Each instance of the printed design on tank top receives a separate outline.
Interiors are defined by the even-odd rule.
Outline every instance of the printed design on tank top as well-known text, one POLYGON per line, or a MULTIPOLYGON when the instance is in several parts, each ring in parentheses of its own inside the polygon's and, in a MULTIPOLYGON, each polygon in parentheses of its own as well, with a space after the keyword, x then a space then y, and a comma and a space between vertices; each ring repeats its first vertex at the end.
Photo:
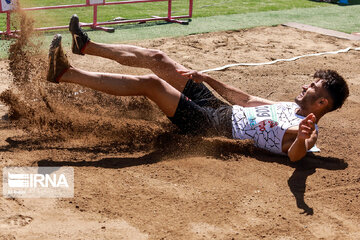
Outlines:
POLYGON ((295 111, 298 106, 297 104, 288 102, 283 102, 272 105, 268 105, 246 108, 238 108, 238 110, 234 111, 233 119, 236 124, 233 124, 235 137, 241 139, 253 139, 256 146, 278 153, 282 152, 282 139, 285 132, 289 127, 298 125, 302 119, 296 116, 295 111))

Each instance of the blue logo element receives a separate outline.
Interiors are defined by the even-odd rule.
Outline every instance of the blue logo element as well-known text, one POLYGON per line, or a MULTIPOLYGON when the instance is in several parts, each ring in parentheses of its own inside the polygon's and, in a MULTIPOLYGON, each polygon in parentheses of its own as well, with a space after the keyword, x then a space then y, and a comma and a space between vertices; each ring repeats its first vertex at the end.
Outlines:
POLYGON ((250 118, 248 119, 251 127, 256 127, 256 119, 254 118, 250 118))
POLYGON ((11 4, 11 0, 5 0, 7 4, 11 4))

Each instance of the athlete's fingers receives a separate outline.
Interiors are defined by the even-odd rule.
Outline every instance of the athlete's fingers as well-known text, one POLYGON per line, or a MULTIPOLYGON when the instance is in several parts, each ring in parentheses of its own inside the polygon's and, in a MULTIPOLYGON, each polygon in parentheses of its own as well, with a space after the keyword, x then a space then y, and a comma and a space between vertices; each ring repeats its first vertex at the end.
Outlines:
POLYGON ((306 129, 302 128, 300 131, 302 134, 311 135, 312 131, 311 129, 306 129))
POLYGON ((299 126, 299 130, 298 137, 299 137, 303 139, 307 139, 311 137, 313 130, 314 132, 315 126, 315 119, 316 121, 315 115, 311 113, 312 114, 310 114, 300 122, 299 126))
POLYGON ((178 73, 183 74, 188 74, 197 73, 197 71, 195 70, 176 70, 178 73))
MULTIPOLYGON (((196 79, 202 76, 195 70, 187 70, 189 71, 181 70, 177 70, 177 72, 183 76, 190 78, 188 79, 192 79, 196 82, 197 82, 196 79)), ((199 80, 200 82, 202 81, 200 80, 199 80)))
POLYGON ((302 125, 301 128, 301 130, 312 130, 312 128, 311 127, 306 125, 302 125))
POLYGON ((306 120, 304 124, 311 127, 312 126, 314 126, 314 122, 311 120, 307 120, 307 122, 306 120))
POLYGON ((313 131, 311 127, 306 125, 306 123, 302 122, 299 127, 299 135, 300 133, 303 137, 308 138, 311 136, 312 131, 313 131))
POLYGON ((315 129, 315 122, 316 118, 314 114, 310 113, 312 114, 309 114, 306 118, 302 120, 300 124, 303 125, 305 125, 309 127, 313 130, 315 129))
POLYGON ((310 138, 311 137, 311 133, 307 132, 303 132, 302 135, 303 133, 304 138, 310 138))
POLYGON ((311 113, 307 115, 305 119, 310 120, 316 116, 312 113, 311 113))
POLYGON ((191 73, 190 71, 178 70, 177 71, 178 73, 184 76, 188 76, 192 74, 191 73))
POLYGON ((309 123, 307 124, 313 131, 315 128, 315 123, 312 121, 310 120, 306 123, 309 123))
POLYGON ((300 131, 301 134, 304 135, 308 138, 311 136, 312 132, 312 130, 308 128, 302 128, 300 131))
POLYGON ((302 134, 308 137, 310 137, 311 133, 311 132, 304 130, 302 130, 301 133, 302 134))
POLYGON ((315 128, 315 124, 312 120, 308 120, 306 123, 307 126, 311 128, 312 132, 315 128))
POLYGON ((308 121, 310 120, 311 121, 314 123, 316 122, 316 116, 312 113, 310 113, 310 114, 306 116, 305 120, 308 121))
POLYGON ((188 75, 194 72, 195 71, 189 70, 175 70, 182 75, 188 75))
POLYGON ((308 126, 304 125, 303 124, 300 128, 301 131, 312 131, 312 128, 308 126))
POLYGON ((304 126, 308 126, 308 124, 309 124, 307 119, 306 118, 302 120, 299 125, 300 127, 304 126))

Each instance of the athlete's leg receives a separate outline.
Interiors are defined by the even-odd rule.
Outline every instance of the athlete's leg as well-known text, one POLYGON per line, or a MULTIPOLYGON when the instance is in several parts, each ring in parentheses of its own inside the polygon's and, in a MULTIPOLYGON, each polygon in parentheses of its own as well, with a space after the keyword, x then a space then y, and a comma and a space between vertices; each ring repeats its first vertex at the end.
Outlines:
POLYGON ((185 67, 171 59, 171 58, 161 51, 152 49, 148 49, 130 45, 118 44, 109 44, 97 43, 89 41, 85 48, 84 47, 83 53, 102 57, 114 60, 118 62, 123 65, 134 67, 147 68, 153 71, 157 76, 166 81, 180 91, 182 91, 187 83, 188 79, 179 74, 176 70, 187 70, 185 67))
POLYGON ((73 53, 82 55, 85 54, 93 55, 111 59, 116 61, 121 64, 134 67, 147 68, 152 70, 157 76, 166 81, 178 90, 182 92, 188 80, 188 79, 180 75, 176 70, 187 70, 187 69, 170 58, 162 52, 158 50, 147 49, 130 45, 116 44, 104 44, 92 42, 85 32, 80 28, 79 19, 76 15, 73 15, 70 21, 69 28, 73 38, 72 45, 72 49, 73 53))
POLYGON ((97 90, 110 94, 120 96, 145 96, 154 101, 165 114, 169 117, 174 116, 176 110, 181 96, 181 93, 169 84, 154 74, 150 75, 137 76, 118 74, 91 72, 84 71, 71 66, 64 53, 61 44, 62 36, 59 34, 54 36, 49 49, 49 64, 48 68, 47 79, 49 82, 58 83, 63 82, 74 83, 97 90))
POLYGON ((181 93, 169 84, 153 74, 149 75, 138 76, 118 74, 91 72, 84 71, 76 68, 70 67, 59 80, 59 82, 63 82, 79 84, 79 85, 91 88, 95 90, 118 96, 145 96, 154 101, 163 112, 169 117, 174 116, 176 110, 180 99, 181 93))

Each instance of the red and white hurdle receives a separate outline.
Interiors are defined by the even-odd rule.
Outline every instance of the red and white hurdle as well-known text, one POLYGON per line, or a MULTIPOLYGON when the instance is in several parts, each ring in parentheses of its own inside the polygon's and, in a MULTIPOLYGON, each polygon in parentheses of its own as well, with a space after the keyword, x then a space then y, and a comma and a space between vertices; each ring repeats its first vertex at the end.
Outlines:
MULTIPOLYGON (((89 7, 93 7, 93 19, 92 23, 81 23, 81 26, 86 27, 90 27, 93 29, 103 30, 109 32, 114 32, 114 28, 100 27, 106 25, 112 25, 126 23, 131 23, 138 22, 142 23, 150 21, 156 21, 160 20, 177 23, 184 24, 188 24, 188 21, 182 21, 177 19, 187 18, 191 18, 193 9, 193 0, 189 0, 189 11, 187 15, 172 16, 172 0, 134 0, 116 1, 106 2, 106 0, 83 0, 86 1, 84 4, 60 5, 56 6, 48 6, 27 8, 23 8, 20 10, 27 11, 47 10, 52 9, 70 8, 89 7), (122 4, 145 3, 149 3, 152 2, 168 2, 167 17, 161 17, 155 16, 148 18, 139 19, 123 20, 107 22, 98 22, 98 6, 117 5, 122 4)), ((16 31, 11 30, 11 14, 16 8, 16 0, 1 0, 0 5, 0 13, 6 13, 6 31, 0 31, 0 34, 10 36, 16 31)), ((34 30, 50 30, 65 29, 69 26, 54 26, 52 27, 45 27, 37 28, 34 30)))

